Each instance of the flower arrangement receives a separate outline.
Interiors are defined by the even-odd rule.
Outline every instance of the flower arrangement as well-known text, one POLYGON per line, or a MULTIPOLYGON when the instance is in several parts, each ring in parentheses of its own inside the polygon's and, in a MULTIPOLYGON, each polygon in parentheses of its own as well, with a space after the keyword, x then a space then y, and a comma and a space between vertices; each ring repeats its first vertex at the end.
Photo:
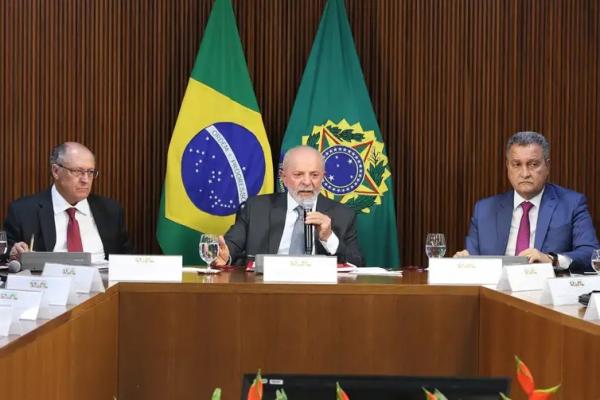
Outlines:
MULTIPOLYGON (((548 400, 560 389, 560 384, 546 389, 536 389, 533 376, 526 364, 515 355, 516 367, 516 376, 521 388, 526 395, 528 400, 548 400)), ((247 400, 262 400, 263 396, 263 385, 260 368, 248 391, 247 400)), ((426 400, 449 400, 439 390, 435 389, 433 393, 423 388, 426 400)), ((350 400, 349 396, 343 390, 337 382, 336 384, 336 400, 350 400)), ((282 388, 276 391, 276 396, 275 400, 287 400, 287 396, 282 388)), ((213 393, 212 400, 221 400, 221 389, 217 388, 213 393)), ((500 393, 501 400, 512 400, 502 393, 500 393)))

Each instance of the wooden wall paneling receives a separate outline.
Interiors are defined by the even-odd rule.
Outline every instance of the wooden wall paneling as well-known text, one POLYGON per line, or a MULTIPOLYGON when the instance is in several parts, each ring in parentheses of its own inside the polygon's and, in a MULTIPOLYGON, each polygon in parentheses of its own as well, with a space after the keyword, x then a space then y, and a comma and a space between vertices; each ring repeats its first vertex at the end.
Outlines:
MULTIPOLYGON (((346 0, 348 14, 369 92, 385 139, 392 170, 402 264, 424 264, 423 238, 428 231, 446 232, 450 254, 462 247, 474 201, 509 188, 504 169, 504 143, 516 130, 538 130, 545 134, 553 144, 551 180, 587 194, 596 226, 600 221, 600 185, 595 178, 600 171, 595 155, 600 149, 599 93, 600 89, 600 5, 594 0, 547 2, 510 1, 346 0)), ((140 253, 157 253, 155 227, 169 141, 213 0, 158 0, 154 2, 103 0, 50 2, 35 0, 9 0, 0 3, 0 173, 0 219, 4 219, 9 201, 46 188, 50 182, 47 161, 51 146, 68 139, 83 141, 96 153, 101 176, 96 183, 96 192, 116 198, 125 206, 127 223, 140 253)), ((279 157, 279 147, 326 0, 233 0, 233 4, 251 75, 276 164, 279 157)))

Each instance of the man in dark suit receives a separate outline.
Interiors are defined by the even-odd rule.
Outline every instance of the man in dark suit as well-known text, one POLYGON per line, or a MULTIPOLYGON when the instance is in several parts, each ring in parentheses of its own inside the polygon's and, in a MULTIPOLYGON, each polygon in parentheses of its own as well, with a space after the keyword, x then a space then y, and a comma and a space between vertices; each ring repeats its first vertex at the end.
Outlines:
MULTIPOLYGON (((239 264, 246 256, 260 254, 302 254, 297 251, 298 226, 304 225, 296 222, 302 218, 299 206, 306 202, 313 205, 304 222, 315 227, 314 254, 337 255, 339 260, 363 267, 364 261, 358 243, 355 222, 356 216, 354 211, 348 207, 325 197, 319 194, 324 174, 324 161, 322 155, 316 150, 307 146, 300 146, 289 150, 284 158, 281 174, 282 180, 288 192, 258 196, 248 199, 238 213, 235 224, 231 227, 224 237, 220 237, 220 253, 216 265, 225 265, 228 261, 239 264)), ((303 233, 300 239, 303 246, 303 233)))
POLYGON ((43 192, 14 201, 10 206, 4 225, 8 237, 10 258, 19 260, 21 253, 28 251, 80 251, 91 252, 95 262, 107 258, 108 254, 131 253, 132 247, 126 232, 122 208, 117 202, 100 196, 90 194, 94 178, 98 177, 98 172, 95 168, 95 158, 93 153, 83 145, 73 142, 67 142, 56 147, 52 152, 50 159, 51 172, 54 183, 51 188, 43 192), (34 248, 28 248, 32 243, 34 248))
POLYGON ((509 139, 506 150, 506 164, 509 180, 514 190, 479 201, 475 206, 468 235, 466 239, 466 249, 456 255, 512 255, 527 256, 530 262, 540 262, 551 263, 558 269, 569 269, 573 272, 581 272, 591 270, 590 259, 593 250, 600 247, 584 195, 547 182, 550 166, 550 146, 544 136, 534 132, 518 132, 509 139))

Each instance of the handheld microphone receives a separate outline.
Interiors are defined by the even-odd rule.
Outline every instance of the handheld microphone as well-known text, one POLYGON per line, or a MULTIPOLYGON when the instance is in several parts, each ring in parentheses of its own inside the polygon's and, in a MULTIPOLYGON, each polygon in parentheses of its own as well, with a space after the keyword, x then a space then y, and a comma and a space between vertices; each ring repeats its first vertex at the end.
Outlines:
POLYGON ((20 271, 22 267, 20 262, 17 260, 12 260, 8 262, 7 265, 9 272, 14 273, 16 273, 20 271))
MULTIPOLYGON (((305 255, 312 255, 313 249, 313 225, 304 223, 304 241, 305 255)), ((307 213, 312 211, 314 204, 314 199, 304 199, 302 202, 303 211, 303 215, 304 221, 306 221, 307 213)))

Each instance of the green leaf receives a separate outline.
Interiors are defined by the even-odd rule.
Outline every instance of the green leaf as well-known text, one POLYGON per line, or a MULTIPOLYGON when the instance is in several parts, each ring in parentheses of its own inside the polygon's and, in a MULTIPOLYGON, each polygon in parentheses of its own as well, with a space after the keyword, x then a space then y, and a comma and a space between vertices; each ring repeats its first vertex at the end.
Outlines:
POLYGON ((285 389, 278 389, 280 390, 276 390, 276 400, 287 400, 287 396, 284 390, 285 389))
POLYGON ((220 388, 216 388, 213 393, 211 399, 212 400, 220 400, 221 398, 221 390, 220 388))
POLYGON ((502 400, 511 400, 510 398, 506 396, 501 392, 500 395, 502 400))

